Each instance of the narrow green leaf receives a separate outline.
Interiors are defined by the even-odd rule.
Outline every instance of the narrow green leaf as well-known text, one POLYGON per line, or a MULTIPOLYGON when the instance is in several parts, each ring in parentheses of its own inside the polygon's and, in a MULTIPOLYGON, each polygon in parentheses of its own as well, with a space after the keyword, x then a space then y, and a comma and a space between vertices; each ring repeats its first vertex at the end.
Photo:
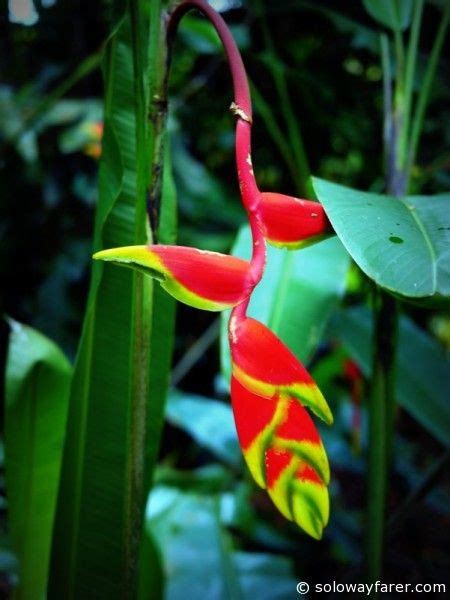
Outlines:
POLYGON ((11 320, 11 330, 7 357, 5 383, 5 450, 6 484, 8 503, 8 523, 14 550, 19 561, 19 583, 15 595, 18 600, 40 600, 45 597, 53 525, 61 463, 67 412, 71 371, 71 366, 63 354, 50 340, 31 328, 11 320))
MULTIPOLYGON (((345 283, 349 265, 349 257, 342 245, 336 237, 324 241, 298 251, 281 250, 268 246, 266 269, 262 280, 253 293, 249 309, 249 315, 264 323, 282 339, 301 361, 306 363, 310 360, 322 337, 327 321, 335 309, 345 289, 345 283)), ((240 231, 233 249, 233 254, 248 259, 251 245, 249 228, 244 226, 240 231)), ((230 373, 230 364, 227 335, 228 312, 223 315, 221 340, 222 369, 227 377, 230 373)))
MULTIPOLYGON (((436 342, 409 319, 404 317, 400 322, 398 353, 397 380, 396 396, 401 406, 406 410, 426 429, 444 445, 449 445, 450 417, 450 363, 436 342)), ((363 307, 355 307, 338 312, 330 324, 329 333, 340 340, 363 370, 366 376, 370 375, 371 359, 372 320, 369 310, 363 307)))
POLYGON ((313 178, 314 189, 340 239, 354 260, 365 273, 379 285, 389 291, 402 296, 415 299, 448 300, 450 293, 450 193, 433 196, 410 196, 398 198, 355 190, 319 179, 313 178))
MULTIPOLYGON (((94 265, 88 304, 72 383, 69 420, 53 545, 49 599, 134 598, 136 593, 140 538, 144 504, 159 443, 171 350, 171 329, 173 325, 173 305, 151 279, 110 265, 94 265)), ((144 68, 148 43, 148 23, 145 18, 135 18, 132 37, 130 21, 125 20, 109 44, 105 58, 105 132, 99 178, 99 200, 96 214, 95 249, 147 242, 146 200, 149 154, 147 113, 144 68)), ((160 30, 159 5, 152 3, 153 34, 160 30)))

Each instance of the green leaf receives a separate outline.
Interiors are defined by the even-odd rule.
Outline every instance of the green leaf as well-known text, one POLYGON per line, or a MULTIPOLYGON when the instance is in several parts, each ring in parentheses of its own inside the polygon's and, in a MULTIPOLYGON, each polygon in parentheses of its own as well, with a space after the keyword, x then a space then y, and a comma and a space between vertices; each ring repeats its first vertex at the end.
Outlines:
MULTIPOLYGON (((310 360, 322 337, 327 321, 335 309, 345 289, 345 284, 350 258, 337 238, 331 238, 298 251, 281 250, 271 247, 267 248, 267 264, 262 280, 253 293, 249 309, 249 315, 264 323, 282 339, 301 361, 306 363, 310 360)), ((251 242, 249 227, 244 227, 240 231, 233 249, 233 254, 248 259, 250 254, 251 242)), ((230 374, 230 363, 227 334, 228 313, 224 313, 222 323, 221 341, 222 369, 228 378, 230 374)))
POLYGON ((6 484, 8 503, 8 524, 14 550, 19 561, 19 585, 15 595, 16 599, 39 600, 45 596, 52 533, 66 422, 71 371, 71 366, 63 354, 50 340, 31 328, 10 319, 11 330, 6 365, 5 388, 5 450, 6 484))
POLYGON ((314 189, 340 239, 359 267, 380 286, 393 293, 413 299, 428 298, 443 300, 450 297, 450 194, 431 196, 411 196, 400 198, 358 191, 313 177, 314 189))
POLYGON ((221 522, 220 513, 220 496, 204 496, 182 492, 173 488, 158 486, 151 494, 147 510, 147 528, 160 544, 167 577, 166 600, 180 600, 185 598, 188 589, 190 598, 232 599, 249 600, 256 598, 263 600, 277 599, 282 600, 291 598, 296 585, 293 575, 291 561, 283 557, 266 554, 255 554, 233 551, 231 536, 221 522))
MULTIPOLYGON (((174 304, 150 278, 108 265, 94 265, 87 309, 72 382, 68 427, 53 544, 49 599, 103 598, 118 599, 135 596, 139 546, 144 505, 159 444, 169 371, 174 313, 174 304)), ((146 193, 150 147, 146 103, 147 80, 142 62, 148 43, 147 18, 134 18, 133 27, 125 20, 107 48, 104 67, 106 94, 105 107, 105 131, 99 177, 99 197, 96 215, 94 248, 99 249, 147 242, 146 193)), ((159 2, 150 6, 154 35, 160 28, 159 2)), ((167 198, 168 182, 164 186, 163 209, 173 210, 172 198, 167 198)), ((168 233, 165 224, 160 232, 162 240, 168 233)), ((174 223, 166 214, 163 223, 174 223)))
POLYGON ((412 9, 414 4, 413 0, 363 0, 363 3, 366 10, 374 19, 383 25, 395 31, 403 31, 408 27, 411 21, 412 13, 412 9))
POLYGON ((241 464, 242 456, 237 440, 236 431, 230 406, 222 402, 204 397, 173 391, 170 395, 167 407, 166 418, 173 425, 180 427, 192 436, 198 444, 208 449, 219 458, 234 466, 241 464))
MULTIPOLYGON (((435 340, 414 324, 410 319, 403 317, 400 321, 400 326, 398 352, 396 397, 400 405, 439 441, 445 445, 449 445, 450 417, 450 363, 435 340)), ((331 322, 329 330, 330 334, 338 338, 361 367, 366 376, 370 376, 371 364, 372 319, 369 310, 360 306, 338 312, 331 322)))

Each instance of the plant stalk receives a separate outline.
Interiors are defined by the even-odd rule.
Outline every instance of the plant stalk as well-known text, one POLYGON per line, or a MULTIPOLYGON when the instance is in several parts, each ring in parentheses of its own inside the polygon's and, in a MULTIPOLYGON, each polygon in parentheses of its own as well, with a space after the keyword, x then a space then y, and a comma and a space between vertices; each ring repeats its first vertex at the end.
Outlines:
MULTIPOLYGON (((149 119, 150 106, 154 107, 154 98, 158 95, 155 88, 166 90, 164 84, 167 79, 167 49, 165 37, 161 33, 161 1, 153 1, 149 15, 146 4, 141 0, 130 0, 129 5, 133 47, 134 85, 136 132, 136 198, 135 235, 136 243, 144 244, 152 243, 152 234, 147 217, 147 191, 150 187, 156 214, 159 207, 163 166, 163 141, 166 111, 158 111, 155 117, 149 119), (152 65, 150 73, 146 72, 148 65, 152 65)), ((133 322, 131 364, 131 400, 128 419, 127 492, 125 496, 125 518, 128 525, 125 530, 126 581, 127 589, 123 591, 126 598, 135 598, 137 593, 139 558, 142 537, 144 509, 149 487, 149 400, 151 396, 149 387, 152 329, 152 309, 154 286, 153 280, 136 271, 133 282, 135 303, 133 307, 133 322)))
POLYGON ((423 127, 425 114, 429 99, 432 85, 437 68, 439 57, 441 53, 450 18, 450 4, 448 1, 445 6, 444 10, 430 55, 418 98, 411 130, 411 137, 409 145, 409 154, 407 168, 408 177, 416 159, 417 151, 423 127))
POLYGON ((369 443, 368 466, 368 496, 366 554, 368 578, 369 582, 381 580, 385 535, 384 528, 386 509, 386 496, 392 449, 393 427, 395 408, 395 383, 396 349, 398 322, 398 308, 397 301, 394 297, 380 289, 376 288, 374 294, 374 345, 371 387, 369 397, 369 443))

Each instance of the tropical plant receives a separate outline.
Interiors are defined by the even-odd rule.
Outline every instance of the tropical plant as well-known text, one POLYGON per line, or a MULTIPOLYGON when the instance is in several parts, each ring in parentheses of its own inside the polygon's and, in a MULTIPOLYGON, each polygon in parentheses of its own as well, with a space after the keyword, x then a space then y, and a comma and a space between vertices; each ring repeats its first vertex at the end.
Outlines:
MULTIPOLYGON (((385 174, 370 191, 356 191, 333 165, 316 169, 322 177, 310 177, 309 159, 301 133, 301 120, 288 88, 294 78, 275 47, 266 15, 295 9, 254 3, 264 45, 251 87, 258 122, 257 137, 264 125, 295 191, 259 191, 274 188, 264 159, 252 161, 251 140, 253 117, 248 81, 238 47, 221 16, 204 0, 173 2, 109 2, 109 27, 102 50, 89 57, 11 133, 6 127, 7 144, 21 149, 26 131, 36 137, 58 120, 58 99, 102 61, 104 86, 103 125, 99 125, 98 107, 77 109, 90 122, 67 131, 62 143, 100 160, 93 246, 95 259, 76 359, 72 366, 55 344, 37 331, 10 319, 5 378, 4 429, 6 486, 11 547, 18 561, 16 598, 179 598, 187 593, 195 597, 292 597, 295 587, 293 555, 318 557, 316 548, 272 511, 243 474, 230 407, 221 401, 172 389, 219 335, 216 320, 170 375, 175 333, 175 300, 202 310, 223 312, 221 333, 222 373, 216 388, 230 394, 237 436, 252 478, 267 492, 281 514, 318 540, 329 518, 329 492, 332 500, 331 521, 321 545, 351 565, 361 528, 366 532, 365 573, 370 582, 381 579, 386 548, 389 481, 394 467, 408 483, 410 495, 391 518, 393 532, 418 498, 427 495, 449 461, 447 449, 422 477, 411 477, 412 452, 396 429, 401 407, 440 443, 448 446, 450 369, 437 341, 422 326, 430 314, 442 325, 449 300, 449 194, 420 195, 423 177, 417 165, 419 143, 450 16, 446 3, 427 62, 418 61, 424 2, 364 0, 367 21, 363 26, 321 4, 300 6, 317 18, 328 19, 340 32, 351 32, 371 50, 378 39, 382 66, 385 174), (209 195, 220 197, 220 186, 186 151, 167 120, 169 70, 177 28, 193 51, 216 54, 224 47, 232 76, 237 180, 249 224, 241 227, 231 253, 220 235, 211 251, 206 237, 179 223, 183 245, 175 245, 177 228, 175 172, 180 196, 206 197, 199 183, 204 181, 209 195), (202 454, 196 463, 182 470, 170 451, 158 466, 165 419, 186 433, 220 462, 204 465, 202 454), (364 522, 346 503, 339 485, 342 463, 353 478, 363 471, 367 455, 367 503, 364 522), (273 81, 274 101, 268 101, 257 73, 262 67, 273 81), (192 9, 202 12, 217 30, 218 39, 202 19, 184 14, 192 9), (336 424, 324 430, 314 424, 307 409, 331 426, 332 408, 336 424)), ((220 227, 234 228, 240 222, 239 209, 231 203, 218 218, 220 227)), ((214 198, 201 216, 204 220, 217 212, 214 198)), ((199 121, 212 123, 202 106, 199 121)), ((179 200, 183 220, 187 201, 179 200)), ((192 207, 191 222, 200 220, 192 207)))

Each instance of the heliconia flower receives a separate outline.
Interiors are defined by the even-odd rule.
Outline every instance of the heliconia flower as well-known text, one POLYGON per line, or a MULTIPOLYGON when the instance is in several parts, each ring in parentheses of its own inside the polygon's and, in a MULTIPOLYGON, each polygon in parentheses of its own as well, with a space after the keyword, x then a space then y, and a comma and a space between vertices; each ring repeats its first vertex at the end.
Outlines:
POLYGON ((300 403, 307 406, 320 418, 328 424, 333 423, 333 417, 326 401, 316 384, 308 372, 295 356, 283 343, 279 338, 260 322, 248 317, 241 319, 232 316, 230 320, 229 335, 232 358, 232 364, 233 376, 245 387, 250 391, 269 399, 277 394, 285 394, 297 399, 300 403))
POLYGON ((164 245, 142 245, 116 248, 99 251, 92 258, 112 262, 118 265, 127 266, 142 271, 158 280, 163 288, 178 300, 193 307, 213 311, 220 311, 237 305, 249 295, 253 287, 253 282, 249 262, 236 257, 189 247, 164 245))
POLYGON ((265 397, 248 390, 233 375, 231 383, 231 395, 234 416, 239 439, 247 465, 255 480, 261 487, 267 489, 275 505, 286 518, 295 522, 313 537, 319 539, 328 520, 329 505, 327 487, 330 475, 328 460, 318 433, 309 415, 296 399, 284 394, 277 394, 272 397, 265 397))
POLYGON ((260 207, 265 236, 268 242, 274 246, 287 248, 292 250, 304 247, 321 240, 330 235, 332 230, 330 223, 321 204, 317 202, 297 198, 277 193, 261 192, 260 207))

